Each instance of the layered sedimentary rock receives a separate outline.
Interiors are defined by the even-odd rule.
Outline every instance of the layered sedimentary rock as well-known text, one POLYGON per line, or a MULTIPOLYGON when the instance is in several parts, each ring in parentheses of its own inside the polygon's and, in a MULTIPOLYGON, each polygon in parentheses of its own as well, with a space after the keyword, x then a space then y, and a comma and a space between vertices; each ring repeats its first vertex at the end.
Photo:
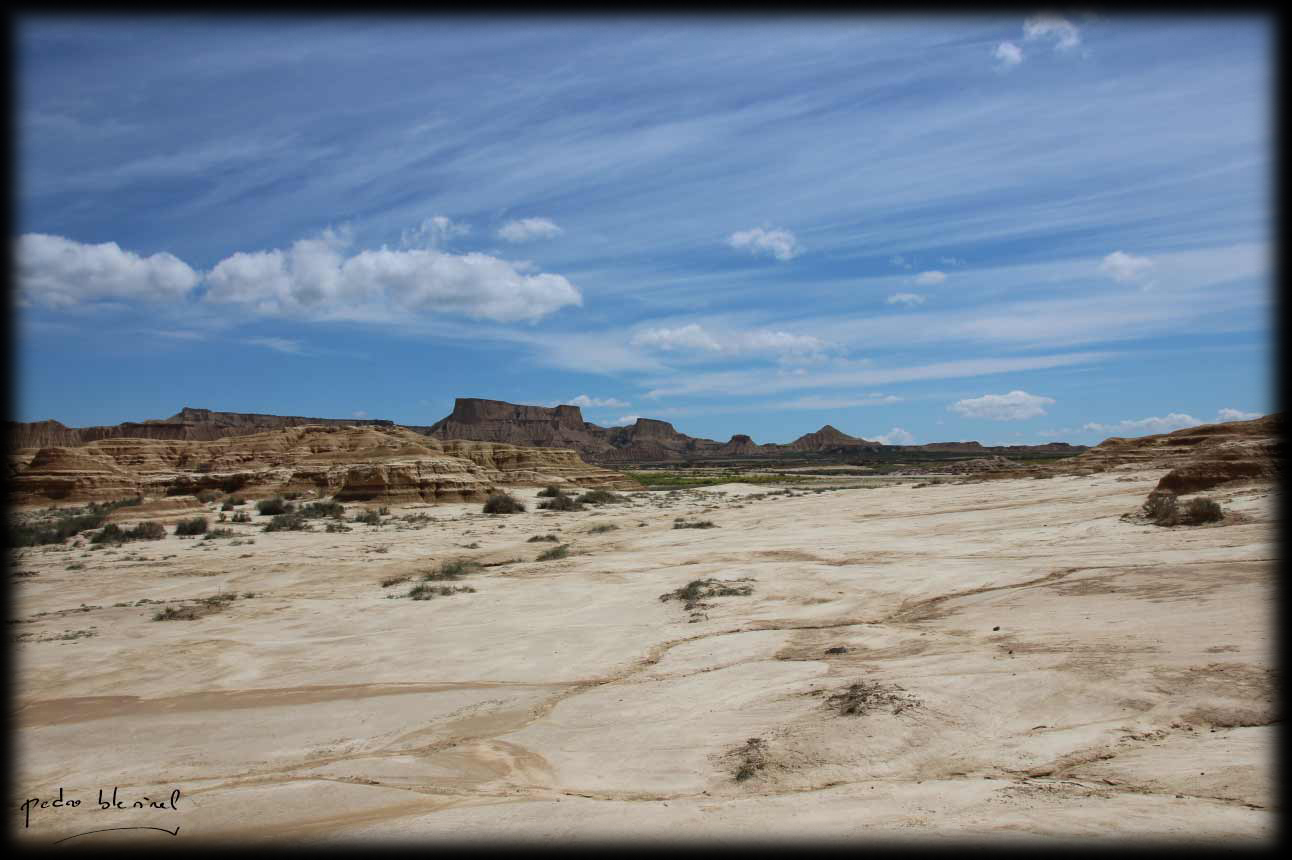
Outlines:
POLYGON ((857 437, 850 436, 827 424, 815 432, 806 434, 785 446, 794 451, 813 452, 840 451, 846 449, 852 449, 864 446, 880 447, 881 443, 873 442, 857 437))
POLYGON ((212 411, 207 409, 185 407, 169 418, 122 423, 115 425, 72 428, 52 420, 36 422, 8 422, 10 450, 27 448, 74 447, 105 439, 124 438, 201 441, 251 434, 288 427, 311 425, 342 426, 366 425, 382 427, 394 427, 393 421, 378 419, 335 419, 212 411))
POLYGON ((447 501, 479 499, 502 484, 538 484, 572 482, 585 486, 629 488, 637 485, 618 473, 587 465, 572 450, 528 449, 500 443, 442 442, 403 428, 307 425, 210 441, 170 441, 147 439, 107 439, 76 447, 44 447, 11 480, 12 502, 22 505, 57 501, 76 502, 109 500, 138 495, 147 497, 189 495, 208 489, 262 496, 277 492, 312 491, 348 499, 447 501))
POLYGON ((1272 414, 1257 419, 1196 426, 1167 433, 1134 438, 1111 437, 1070 461, 1073 467, 1096 471, 1139 466, 1170 469, 1159 481, 1157 489, 1185 493, 1191 493, 1234 481, 1251 480, 1277 480, 1281 475, 1282 445, 1282 414, 1272 414))

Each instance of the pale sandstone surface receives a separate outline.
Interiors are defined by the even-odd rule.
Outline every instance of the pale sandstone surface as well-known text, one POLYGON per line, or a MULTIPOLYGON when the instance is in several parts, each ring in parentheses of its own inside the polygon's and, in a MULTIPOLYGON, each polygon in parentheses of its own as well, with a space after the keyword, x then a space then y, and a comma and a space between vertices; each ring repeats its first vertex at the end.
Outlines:
POLYGON ((535 488, 516 489, 529 511, 491 518, 475 503, 393 505, 393 515, 429 514, 432 523, 353 524, 350 533, 261 533, 262 522, 229 525, 245 543, 168 537, 107 550, 27 548, 14 566, 38 575, 14 579, 15 691, 15 790, 27 797, 74 796, 93 801, 100 786, 134 797, 183 790, 178 812, 34 810, 24 837, 40 843, 103 826, 182 826, 180 837, 134 830, 96 838, 127 842, 247 838, 314 842, 437 839, 680 839, 1119 840, 1142 837, 1236 844, 1272 838, 1275 826, 1274 532, 1277 497, 1270 483, 1230 484, 1208 492, 1229 514, 1222 524, 1164 529, 1129 519, 1164 471, 1123 467, 1106 474, 774 495, 749 484, 633 496, 632 502, 561 514, 537 510, 535 488), (493 565, 453 583, 477 589, 421 602, 398 598, 413 582, 383 588, 380 581, 462 557, 493 565), (876 682, 913 705, 842 716, 826 699, 857 681, 876 682), (754 586, 752 595, 711 597, 693 613, 660 595, 706 577, 754 586), (218 594, 254 592, 199 620, 151 621, 156 604, 218 594), (738 750, 752 736, 765 740, 765 767, 737 782, 738 750), (526 540, 550 532, 572 548, 567 559, 535 561, 552 543, 526 540), (673 529, 674 518, 715 521, 717 529, 673 529), (81 629, 89 638, 54 638, 81 629))

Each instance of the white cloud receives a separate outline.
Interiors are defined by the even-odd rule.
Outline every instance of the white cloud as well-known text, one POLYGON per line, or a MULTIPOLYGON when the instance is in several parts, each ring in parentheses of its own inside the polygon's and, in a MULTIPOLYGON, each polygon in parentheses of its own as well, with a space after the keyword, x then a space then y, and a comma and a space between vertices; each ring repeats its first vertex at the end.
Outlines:
POLYGON ((1011 42, 1007 41, 998 44, 993 51, 993 57, 1000 62, 1001 66, 1006 68, 1015 66, 1022 62, 1023 56, 1023 52, 1018 46, 1011 42))
POLYGON ((1045 414, 1044 406, 1057 402, 1051 398, 1029 394, 1020 390, 1015 390, 1002 395, 987 394, 981 397, 961 400, 949 405, 948 409, 966 417, 996 420, 1023 420, 1045 414))
POLYGON ((793 233, 783 229, 767 229, 756 227, 748 230, 735 232, 728 237, 727 244, 734 249, 742 249, 756 255, 762 253, 770 254, 780 261, 787 261, 801 254, 802 249, 793 233))
POLYGON ((464 236, 472 232, 469 225, 452 221, 448 216, 437 215, 424 220, 414 229, 402 231, 400 246, 405 249, 416 248, 434 248, 441 247, 455 237, 464 236))
POLYGON ((589 397, 585 394, 581 394, 573 398, 562 401, 558 404, 553 405, 574 405, 583 408, 597 407, 612 408, 622 408, 631 404, 614 398, 608 398, 602 399, 589 397))
POLYGON ((649 329, 639 332, 632 337, 632 344, 646 346, 668 351, 676 350, 705 351, 719 351, 723 348, 699 324, 689 324, 681 327, 649 329))
POLYGON ((1115 424, 1107 424, 1092 422, 1083 425, 1082 429, 1087 431, 1117 434, 1126 433, 1134 433, 1138 435, 1148 435, 1165 433, 1202 424, 1203 422, 1189 415, 1174 412, 1162 417, 1151 417, 1135 420, 1124 420, 1115 424))
POLYGON ((1245 412, 1240 410, 1229 408, 1221 408, 1217 414, 1217 420, 1221 422, 1250 420, 1262 417, 1262 413, 1252 412, 1245 412))
POLYGON ((538 239, 546 239, 553 238, 563 233, 562 229, 548 218, 526 218, 507 222, 496 232, 499 237, 510 242, 523 242, 538 239))
POLYGON ((243 339, 245 343, 270 349, 286 354, 298 355, 302 353, 302 347, 300 342, 292 339, 272 337, 252 337, 243 339))
POLYGON ((915 443, 915 437, 907 431, 899 427, 894 427, 890 432, 884 435, 876 437, 876 441, 886 445, 907 445, 915 443))
POLYGON ((886 300, 888 304, 904 304, 910 306, 925 303, 925 298, 923 295, 911 293, 897 293, 889 296, 886 300))
POLYGON ((929 286, 943 283, 947 277, 945 273, 941 271, 934 270, 923 272, 917 275, 914 280, 917 285, 924 286, 929 286))
POLYGON ((16 239, 17 285, 24 301, 62 308, 98 300, 173 301, 182 298, 198 284, 200 275, 184 262, 171 254, 163 252, 144 257, 121 248, 115 242, 85 244, 59 236, 29 232, 16 239))
POLYGON ((1104 257, 1098 268, 1100 272, 1105 274, 1120 282, 1131 282, 1140 280, 1154 265, 1150 259, 1143 257, 1137 257, 1119 250, 1104 257))
POLYGON ((618 418, 611 422, 610 422, 609 426, 628 426, 636 423, 640 416, 636 415, 626 415, 618 418))
POLYGON ((368 418, 368 412, 361 410, 352 412, 352 417, 357 418, 368 418))
POLYGON ((1055 40, 1055 49, 1065 51, 1071 50, 1080 44, 1080 37, 1078 28, 1065 18, 1051 14, 1040 14, 1024 20, 1024 36, 1026 40, 1049 38, 1055 40))
POLYGON ((349 238, 329 230, 319 238, 296 241, 290 249, 234 254, 219 262, 205 278, 209 286, 206 301, 241 304, 263 314, 333 319, 392 319, 414 314, 448 313, 501 322, 539 319, 566 306, 583 304, 580 292, 560 274, 525 274, 509 261, 478 253, 455 255, 428 249, 362 251, 348 258, 342 255, 349 238))
POLYGON ((819 357, 828 345, 818 338, 808 335, 799 335, 777 330, 758 330, 739 332, 711 333, 698 324, 693 323, 675 328, 654 328, 640 331, 631 338, 631 344, 669 351, 678 351, 731 354, 771 354, 790 359, 819 357))
POLYGON ((807 396, 790 400, 771 403, 761 403, 756 406, 760 409, 793 409, 816 410, 841 409, 856 407, 884 405, 900 402, 902 398, 892 395, 871 394, 860 398, 834 398, 818 396, 807 396))

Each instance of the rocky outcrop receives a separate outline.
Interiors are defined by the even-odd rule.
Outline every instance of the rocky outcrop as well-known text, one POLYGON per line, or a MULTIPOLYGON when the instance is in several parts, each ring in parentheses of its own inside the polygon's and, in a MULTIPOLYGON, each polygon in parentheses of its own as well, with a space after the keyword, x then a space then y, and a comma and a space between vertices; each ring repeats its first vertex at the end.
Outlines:
POLYGON ((1133 468, 1169 469, 1159 482, 1156 489, 1184 493, 1191 493, 1232 482, 1248 480, 1277 480, 1281 474, 1282 450, 1282 415, 1275 413, 1258 419, 1204 425, 1136 438, 1111 437, 1069 461, 1072 467, 1093 471, 1133 468))
POLYGON ((835 451, 862 446, 877 446, 881 444, 845 434, 828 424, 813 433, 806 434, 785 446, 794 451, 813 452, 835 451))
POLYGON ((9 449, 57 447, 74 447, 105 439, 131 438, 182 441, 208 441, 231 436, 247 435, 288 427, 311 425, 342 426, 367 425, 393 428, 393 422, 380 419, 332 419, 247 413, 222 412, 205 409, 185 407, 171 417, 112 425, 71 428, 52 420, 36 422, 9 422, 9 449))
POLYGON ((574 451, 525 448, 498 443, 440 441, 398 427, 305 425, 255 434, 204 441, 169 441, 146 439, 108 439, 77 447, 43 447, 11 480, 11 502, 22 505, 63 502, 104 501, 139 495, 150 497, 192 495, 207 489, 258 496, 295 491, 337 495, 342 499, 449 501, 481 499, 501 484, 525 485, 572 482, 582 486, 632 488, 637 484, 619 473, 585 464, 574 451))

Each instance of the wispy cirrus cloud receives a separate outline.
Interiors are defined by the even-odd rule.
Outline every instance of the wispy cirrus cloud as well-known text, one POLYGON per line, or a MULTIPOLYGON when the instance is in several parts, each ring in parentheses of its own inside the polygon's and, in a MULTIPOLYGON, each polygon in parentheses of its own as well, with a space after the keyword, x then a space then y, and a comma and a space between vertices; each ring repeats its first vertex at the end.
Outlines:
POLYGON ((554 238, 563 232, 562 228, 548 218, 527 218, 508 221, 497 230, 498 237, 513 243, 527 242, 538 239, 547 239, 554 238))

